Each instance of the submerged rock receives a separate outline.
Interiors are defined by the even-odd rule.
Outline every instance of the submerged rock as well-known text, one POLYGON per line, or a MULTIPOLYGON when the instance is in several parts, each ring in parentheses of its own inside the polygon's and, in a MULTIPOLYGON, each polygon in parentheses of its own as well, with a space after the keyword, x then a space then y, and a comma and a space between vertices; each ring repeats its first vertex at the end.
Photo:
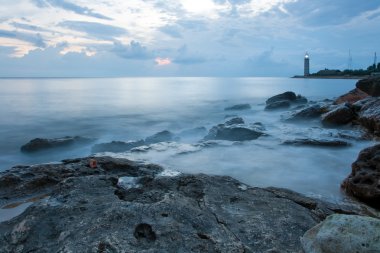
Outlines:
POLYGON ((342 186, 348 194, 352 195, 363 201, 380 209, 380 144, 367 148, 361 151, 356 161, 352 165, 352 171, 350 175, 346 178, 342 184, 342 186))
POLYGON ((367 97, 368 97, 368 94, 357 88, 356 88, 337 98, 334 102, 334 104, 337 104, 348 103, 352 104, 358 101, 367 97))
POLYGON ((354 112, 347 104, 343 104, 338 106, 334 109, 322 115, 322 124, 326 126, 330 126, 343 125, 348 123, 352 121, 355 117, 356 116, 354 112))
POLYGON ((356 83, 356 87, 362 91, 363 91, 369 95, 375 97, 376 97, 380 96, 380 78, 378 77, 373 77, 369 78, 360 80, 356 83))
POLYGON ((299 252, 301 248, 300 237, 309 229, 334 212, 354 212, 337 206, 306 197, 288 190, 273 188, 263 189, 249 187, 229 177, 183 174, 171 177, 164 176, 162 167, 106 157, 95 157, 99 165, 94 169, 87 166, 89 158, 67 160, 62 164, 38 165, 27 168, 15 168, 0 174, 0 180, 11 174, 20 179, 12 181, 5 191, 0 191, 0 200, 8 203, 30 194, 30 188, 24 186, 42 177, 51 176, 55 178, 55 183, 41 186, 40 190, 48 194, 47 198, 37 201, 18 216, 8 221, 0 223, 0 252, 126 252, 158 252, 235 252, 299 252))
POLYGON ((287 140, 282 143, 282 144, 286 145, 305 146, 311 146, 330 147, 346 147, 351 145, 350 143, 342 140, 334 139, 319 139, 303 138, 300 138, 292 140, 287 140))
POLYGON ((234 118, 229 120, 223 124, 220 124, 211 128, 208 134, 203 138, 206 140, 218 140, 239 141, 245 141, 257 139, 259 137, 264 134, 260 128, 256 125, 246 126, 242 118, 234 118))
POLYGON ((226 108, 224 110, 228 111, 231 110, 247 110, 251 109, 251 108, 250 104, 236 104, 238 105, 234 105, 226 108))
POLYGON ((334 252, 355 253, 369 253, 380 252, 380 219, 375 218, 352 215, 335 214, 327 217, 327 219, 311 229, 307 231, 301 239, 303 250, 308 253, 330 253, 334 252))
POLYGON ((92 151, 93 153, 104 152, 125 152, 137 147, 145 145, 145 142, 142 140, 138 140, 140 141, 132 141, 128 142, 118 141, 113 141, 109 143, 105 143, 97 144, 92 147, 92 151))
POLYGON ((166 142, 173 141, 174 139, 174 134, 167 130, 164 130, 146 138, 145 140, 145 144, 147 145, 162 142, 166 142))
POLYGON ((26 144, 21 147, 21 151, 25 153, 31 153, 50 149, 68 147, 76 145, 83 145, 88 144, 93 141, 95 140, 93 139, 78 136, 70 137, 72 136, 67 136, 65 137, 48 139, 44 138, 36 138, 32 140, 26 144))

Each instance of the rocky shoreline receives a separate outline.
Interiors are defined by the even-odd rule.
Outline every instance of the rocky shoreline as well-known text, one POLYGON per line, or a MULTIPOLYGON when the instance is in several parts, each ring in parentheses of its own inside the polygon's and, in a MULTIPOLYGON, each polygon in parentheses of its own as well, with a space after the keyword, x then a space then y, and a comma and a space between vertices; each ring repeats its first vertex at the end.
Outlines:
MULTIPOLYGON (((0 207, 13 208, 26 203, 33 203, 21 215, 0 223, 0 252, 269 252, 380 252, 380 239, 376 234, 380 227, 380 144, 362 151, 352 166, 352 172, 342 184, 343 189, 350 195, 359 200, 348 204, 334 204, 307 197, 286 189, 274 188, 259 188, 246 185, 230 177, 199 174, 193 175, 169 171, 159 166, 103 156, 65 160, 60 163, 29 166, 17 166, 0 174, 0 207), (357 226, 362 227, 364 232, 358 235, 357 226), (347 240, 340 239, 341 231, 345 231, 344 236, 347 240)), ((325 127, 336 127, 347 125, 366 128, 365 136, 355 136, 351 138, 380 138, 380 85, 377 79, 358 81, 357 88, 333 101, 310 102, 305 98, 292 92, 286 92, 267 99, 266 110, 291 110, 286 120, 290 122, 320 120, 325 127)), ((249 125, 240 117, 233 117, 207 131, 203 128, 194 129, 203 139, 203 146, 209 141, 221 140, 230 141, 250 141, 266 135, 265 126, 258 122, 249 125)), ((93 150, 120 152, 135 149, 139 152, 150 145, 174 140, 179 137, 168 131, 163 131, 144 139, 127 142, 114 142, 94 145, 93 150)), ((35 139, 21 148, 23 152, 33 152, 53 148, 64 148, 83 143, 82 137, 65 137, 54 139, 35 139)), ((283 145, 302 145, 336 147, 343 147, 351 144, 338 138, 299 139, 283 141, 283 145)), ((241 104, 224 109, 228 111, 249 109, 249 105, 241 104)))

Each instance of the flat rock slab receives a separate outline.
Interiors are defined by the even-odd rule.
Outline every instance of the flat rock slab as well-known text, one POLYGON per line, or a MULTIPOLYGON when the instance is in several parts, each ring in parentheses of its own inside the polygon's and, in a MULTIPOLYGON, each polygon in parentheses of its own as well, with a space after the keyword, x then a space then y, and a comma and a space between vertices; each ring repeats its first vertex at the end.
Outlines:
POLYGON ((325 147, 347 147, 352 145, 349 142, 341 140, 335 139, 321 139, 301 138, 296 138, 298 139, 284 141, 282 144, 286 145, 303 146, 325 147))
POLYGON ((127 160, 104 157, 97 157, 98 167, 93 169, 87 166, 89 158, 67 160, 62 164, 25 167, 17 167, 1 174, 0 179, 8 182, 6 191, 0 191, 0 200, 4 203, 30 195, 33 190, 46 193, 48 197, 33 204, 20 215, 8 221, 0 223, 0 252, 186 252, 299 252, 301 248, 300 237, 309 229, 334 212, 350 213, 353 209, 345 210, 338 206, 324 203, 287 190, 272 188, 265 189, 249 187, 229 177, 200 175, 182 175, 167 177, 164 169, 158 166, 135 163, 127 160), (55 183, 41 184, 33 188, 33 181, 45 176, 55 178, 55 183))
POLYGON ((58 148, 72 147, 74 145, 82 145, 87 144, 94 141, 94 139, 93 139, 77 136, 71 137, 73 136, 67 136, 65 137, 48 139, 46 138, 36 138, 30 141, 21 147, 21 151, 25 153, 32 153, 51 149, 58 148))
POLYGON ((371 253, 380 252, 380 219, 373 218, 354 215, 349 215, 335 214, 330 216, 324 221, 311 229, 305 233, 301 240, 304 251, 308 253, 330 253, 334 252, 355 253, 371 253))

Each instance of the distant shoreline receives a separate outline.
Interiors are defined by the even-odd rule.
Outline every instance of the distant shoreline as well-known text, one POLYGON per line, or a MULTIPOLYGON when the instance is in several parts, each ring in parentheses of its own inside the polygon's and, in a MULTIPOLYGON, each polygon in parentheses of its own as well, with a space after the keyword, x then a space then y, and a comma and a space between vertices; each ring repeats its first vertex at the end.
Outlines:
POLYGON ((292 77, 292 78, 296 78, 311 79, 364 79, 370 77, 368 76, 300 76, 297 75, 292 77))

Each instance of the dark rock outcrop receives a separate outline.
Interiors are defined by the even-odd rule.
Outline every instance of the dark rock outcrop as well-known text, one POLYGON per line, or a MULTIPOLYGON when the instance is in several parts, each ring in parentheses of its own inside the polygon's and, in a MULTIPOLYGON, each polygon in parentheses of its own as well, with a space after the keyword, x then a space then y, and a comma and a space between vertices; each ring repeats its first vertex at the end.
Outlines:
POLYGON ((109 143, 103 143, 97 144, 92 147, 92 151, 93 153, 102 152, 125 152, 130 150, 133 148, 145 145, 145 142, 142 140, 138 140, 140 141, 132 141, 128 142, 118 141, 113 141, 109 143))
POLYGON ((342 184, 342 186, 348 194, 352 195, 363 201, 380 209, 380 144, 367 148, 361 151, 356 161, 352 165, 352 171, 350 175, 346 178, 342 184))
POLYGON ((334 102, 334 104, 337 104, 348 103, 352 104, 369 96, 368 95, 368 94, 357 88, 356 88, 337 98, 334 102))
POLYGON ((308 102, 306 98, 300 95, 296 95, 294 92, 288 91, 281 94, 276 95, 266 100, 266 105, 265 109, 268 110, 272 110, 276 109, 287 108, 289 107, 293 104, 304 104, 308 102))
POLYGON ((61 148, 70 147, 76 145, 83 145, 88 144, 94 141, 94 139, 87 138, 78 136, 70 137, 72 136, 65 136, 67 137, 49 139, 43 138, 36 138, 32 140, 26 144, 21 147, 21 151, 25 153, 31 153, 50 149, 57 148, 61 148))
POLYGON ((220 124, 211 128, 208 134, 203 138, 206 140, 216 140, 239 141, 244 141, 253 140, 258 138, 264 134, 260 128, 256 125, 251 125, 249 126, 245 125, 243 119, 239 118, 234 118, 229 120, 223 124, 220 124))
POLYGON ((239 104, 235 105, 228 107, 224 109, 225 111, 238 110, 247 110, 251 109, 251 108, 250 104, 239 104))
POLYGON ((334 139, 319 139, 303 138, 299 138, 297 139, 284 141, 282 144, 287 145, 302 146, 331 147, 346 147, 351 145, 350 143, 342 140, 334 139))
POLYGON ((23 186, 32 183, 35 179, 51 176, 55 177, 55 183, 42 185, 37 189, 46 194, 43 199, 37 201, 20 215, 11 220, 0 223, 0 252, 118 252, 205 252, 299 252, 301 248, 300 238, 305 232, 334 212, 361 213, 365 209, 340 206, 321 202, 284 189, 272 188, 265 189, 249 187, 229 177, 200 175, 181 175, 173 177, 162 176, 163 168, 153 165, 138 164, 127 160, 104 157, 97 157, 98 167, 93 169, 87 166, 89 158, 68 160, 61 164, 39 165, 26 168, 15 168, 0 174, 0 180, 13 182, 6 187, 7 191, 0 191, 0 203, 9 204, 18 197, 24 197, 31 194, 31 189, 23 186), (11 174, 20 180, 9 180, 11 174))
POLYGON ((378 97, 376 98, 372 98, 366 99, 359 101, 355 104, 356 108, 359 110, 358 115, 358 119, 357 119, 360 124, 366 128, 371 132, 378 136, 380 136, 380 98, 378 97))
POLYGON ((343 125, 348 123, 352 121, 355 117, 356 116, 354 111, 350 108, 348 104, 343 104, 338 106, 334 109, 322 115, 322 124, 326 126, 332 126, 343 125))
POLYGON ((378 77, 373 77, 369 78, 360 80, 356 83, 356 87, 362 91, 366 93, 371 96, 376 97, 380 96, 380 78, 378 77))

